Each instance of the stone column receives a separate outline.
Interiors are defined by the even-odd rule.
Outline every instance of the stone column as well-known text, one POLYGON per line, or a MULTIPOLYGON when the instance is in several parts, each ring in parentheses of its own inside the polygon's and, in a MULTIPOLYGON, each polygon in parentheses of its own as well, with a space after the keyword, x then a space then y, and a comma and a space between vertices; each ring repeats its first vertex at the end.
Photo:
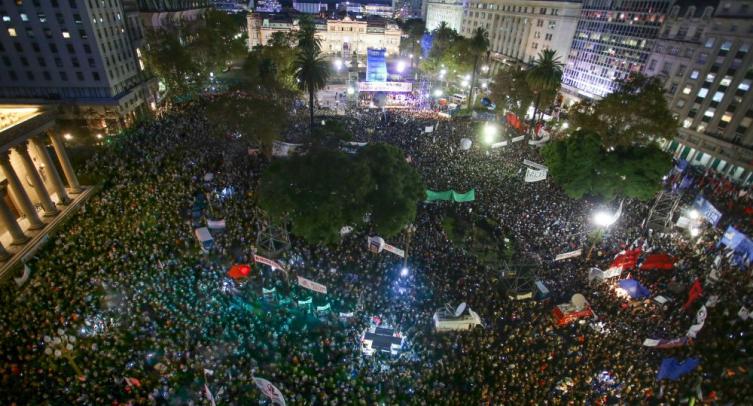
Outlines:
POLYGON ((5 197, 7 194, 7 185, 3 183, 0 187, 0 222, 2 222, 8 230, 11 235, 13 240, 13 244, 19 245, 28 241, 29 237, 24 234, 15 217, 5 201, 5 197))
POLYGON ((29 229, 34 230, 43 228, 44 224, 39 217, 37 212, 22 185, 17 175, 10 162, 9 154, 8 150, 0 153, 0 168, 8 181, 11 192, 16 201, 20 206, 21 210, 29 221, 30 224, 29 229))
POLYGON ((62 138, 58 132, 53 131, 49 134, 57 156, 62 168, 70 189, 70 193, 76 194, 81 192, 81 188, 76 175, 68 157, 62 138))
POLYGON ((59 199, 59 204, 65 205, 69 203, 70 199, 65 189, 65 186, 54 163, 51 158, 48 151, 43 138, 37 137, 32 138, 32 142, 35 146, 38 152, 39 156, 49 175, 53 188, 57 194, 59 199))
POLYGON ((5 261, 11 257, 11 255, 5 248, 2 244, 1 242, 0 244, 0 261, 5 261))
POLYGON ((59 211, 52 200, 40 175, 28 151, 28 142, 24 142, 16 147, 15 150, 19 153, 23 165, 26 171, 36 192, 42 206, 45 212, 45 216, 53 216, 59 213, 59 211))

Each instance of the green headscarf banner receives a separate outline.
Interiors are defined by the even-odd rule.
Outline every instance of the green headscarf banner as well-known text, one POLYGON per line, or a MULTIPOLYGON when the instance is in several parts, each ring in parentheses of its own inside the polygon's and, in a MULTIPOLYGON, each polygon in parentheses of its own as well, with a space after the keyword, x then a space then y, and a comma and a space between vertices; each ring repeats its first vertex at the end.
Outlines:
POLYGON ((470 202, 475 200, 475 189, 471 189, 465 193, 459 193, 453 190, 438 192, 426 189, 427 197, 426 201, 429 202, 441 200, 445 201, 464 202, 470 202))

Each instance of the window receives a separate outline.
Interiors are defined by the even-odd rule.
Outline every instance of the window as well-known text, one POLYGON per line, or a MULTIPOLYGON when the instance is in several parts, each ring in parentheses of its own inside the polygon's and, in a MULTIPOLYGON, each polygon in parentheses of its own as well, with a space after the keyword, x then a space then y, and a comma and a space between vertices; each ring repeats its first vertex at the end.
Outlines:
POLYGON ((726 75, 720 82, 720 86, 728 86, 730 85, 732 80, 732 76, 728 75, 726 75))
POLYGON ((731 121, 733 117, 733 116, 731 113, 727 112, 723 115, 722 114, 721 121, 722 121, 726 123, 732 122, 731 121))
POLYGON ((100 76, 98 72, 93 72, 92 75, 94 80, 96 81, 100 81, 100 76))
POLYGON ((713 95, 712 100, 715 102, 721 102, 724 96, 724 92, 718 91, 713 95))
POLYGON ((13 28, 8 28, 8 33, 10 37, 16 37, 17 35, 16 30, 13 28))
MULTIPOLYGON (((554 29, 556 26, 556 21, 554 20, 549 20, 548 23, 548 28, 550 29, 554 29)), ((556 13, 555 14, 556 16, 556 13)))
POLYGON ((732 46, 732 42, 730 41, 724 41, 719 49, 724 51, 728 51, 730 50, 732 46))
POLYGON ((746 92, 750 89, 751 81, 752 80, 747 79, 745 80, 744 80, 738 85, 738 89, 746 92))
POLYGON ((70 37, 70 33, 67 31, 62 31, 62 37, 66 39, 69 39, 70 37))
POLYGON ((82 72, 78 71, 76 73, 77 80, 82 81, 84 81, 84 76, 82 72))
POLYGON ((715 79, 716 75, 717 74, 712 73, 708 73, 705 79, 706 82, 713 83, 715 79))
POLYGON ((687 118, 683 120, 683 125, 682 123, 683 128, 689 128, 692 124, 692 119, 688 118, 687 118))
POLYGON ((676 77, 682 77, 687 67, 684 65, 680 65, 677 70, 675 74, 676 77))
POLYGON ((539 27, 543 27, 544 21, 539 19, 538 21, 537 19, 537 25, 535 26, 539 27))
POLYGON ((45 71, 43 72, 43 76, 46 81, 50 81, 51 80, 51 76, 49 72, 45 71))
POLYGON ((707 62, 708 58, 708 53, 702 52, 698 55, 697 63, 701 64, 705 64, 707 62))
POLYGON ((553 36, 551 33, 547 33, 545 36, 545 40, 547 41, 551 41, 553 36))
POLYGON ((683 94, 688 95, 692 92, 692 87, 690 86, 686 86, 682 91, 683 94))
POLYGON ((19 14, 22 21, 27 22, 29 19, 27 15, 28 14, 22 13, 19 14))
POLYGON ((69 80, 68 79, 66 72, 62 71, 59 71, 59 74, 60 80, 65 81, 69 80))
POLYGON ((708 38, 705 44, 705 47, 708 48, 713 48, 714 46, 715 38, 713 37, 709 37, 711 38, 708 38))
POLYGON ((695 80, 697 80, 700 74, 698 70, 693 70, 690 75, 690 79, 695 80))
POLYGON ((715 109, 713 108, 708 108, 704 113, 704 117, 713 117, 715 113, 715 109))
POLYGON ((668 75, 671 70, 672 66, 672 63, 666 62, 665 62, 662 67, 661 73, 666 74, 668 75))
POLYGON ((705 98, 706 97, 708 93, 708 89, 706 88, 700 88, 698 92, 697 97, 701 98, 705 98))

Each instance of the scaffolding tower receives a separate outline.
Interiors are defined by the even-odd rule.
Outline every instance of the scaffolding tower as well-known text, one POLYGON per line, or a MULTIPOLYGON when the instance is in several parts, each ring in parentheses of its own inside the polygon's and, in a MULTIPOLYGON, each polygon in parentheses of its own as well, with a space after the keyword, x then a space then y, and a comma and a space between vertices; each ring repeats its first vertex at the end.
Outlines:
POLYGON ((681 202, 682 194, 680 193, 662 190, 656 198, 652 206, 644 223, 644 231, 651 230, 655 232, 664 232, 670 229, 674 223, 673 219, 675 213, 681 202))
POLYGON ((284 225, 280 225, 271 220, 267 215, 263 214, 258 216, 256 242, 256 247, 259 254, 272 258, 276 258, 281 254, 290 248, 290 238, 287 229, 284 225))

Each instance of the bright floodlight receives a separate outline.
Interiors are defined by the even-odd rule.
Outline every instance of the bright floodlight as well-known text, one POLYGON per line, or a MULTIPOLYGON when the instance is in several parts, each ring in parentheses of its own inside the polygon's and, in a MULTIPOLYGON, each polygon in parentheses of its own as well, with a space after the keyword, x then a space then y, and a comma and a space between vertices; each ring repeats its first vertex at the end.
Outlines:
POLYGON ((463 80, 461 84, 462 84, 463 87, 468 87, 469 85, 469 81, 467 80, 463 80))
POLYGON ((400 60, 397 64, 397 71, 398 73, 402 73, 404 72, 406 68, 406 64, 405 61, 400 60))
POLYGON ((596 225, 602 227, 608 227, 612 225, 617 219, 610 213, 603 211, 599 211, 593 215, 592 221, 596 225))
POLYGON ((700 213, 695 209, 691 209, 688 213, 689 217, 694 220, 696 220, 700 217, 700 213))
POLYGON ((488 86, 486 82, 485 82, 481 84, 482 89, 486 89, 488 86))
POLYGON ((563 128, 561 129, 568 129, 569 127, 569 123, 567 122, 563 122, 561 127, 563 128))
POLYGON ((403 267, 400 272, 400 274, 402 277, 406 277, 408 275, 409 271, 407 267, 403 267))
POLYGON ((700 234, 700 230, 697 228, 694 227, 690 229, 690 233, 692 237, 695 237, 699 235, 700 234))
POLYGON ((335 69, 338 71, 342 69, 343 65, 343 61, 342 60, 338 58, 339 59, 335 59, 334 62, 335 69))
POLYGON ((488 144, 492 144, 496 138, 497 134, 497 128, 494 124, 487 122, 484 126, 483 132, 484 142, 488 144))
POLYGON ((447 69, 441 69, 440 71, 440 75, 442 76, 446 75, 447 71, 447 69))
POLYGON ((483 66, 482 67, 482 71, 484 72, 488 72, 489 68, 489 66, 485 65, 483 66))
POLYGON ((435 89, 433 92, 434 97, 441 97, 443 95, 443 91, 440 89, 435 89))
POLYGON ((350 95, 351 95, 355 93, 355 89, 352 87, 348 87, 347 90, 347 94, 350 95))

